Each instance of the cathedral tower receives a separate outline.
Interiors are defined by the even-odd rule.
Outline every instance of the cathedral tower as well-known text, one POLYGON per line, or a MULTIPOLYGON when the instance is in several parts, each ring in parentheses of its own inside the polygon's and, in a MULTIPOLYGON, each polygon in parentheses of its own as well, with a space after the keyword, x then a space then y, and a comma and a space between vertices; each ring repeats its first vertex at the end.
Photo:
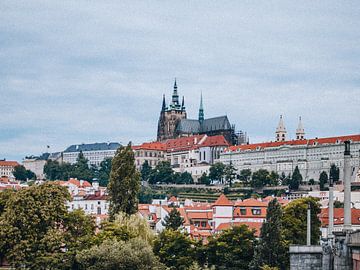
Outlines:
POLYGON ((286 134, 287 134, 285 126, 283 120, 282 115, 280 115, 280 118, 278 126, 276 129, 276 141, 286 141, 286 134))
POLYGON ((172 97, 171 102, 167 108, 165 100, 165 94, 163 97, 163 102, 158 123, 158 127, 157 140, 162 141, 167 139, 176 138, 175 132, 176 127, 178 123, 181 119, 186 119, 186 113, 184 101, 184 96, 182 99, 182 103, 180 106, 177 84, 176 79, 175 79, 172 97))
POLYGON ((304 140, 305 138, 305 133, 304 128, 302 124, 301 115, 299 118, 298 128, 296 130, 296 139, 299 140, 304 140))

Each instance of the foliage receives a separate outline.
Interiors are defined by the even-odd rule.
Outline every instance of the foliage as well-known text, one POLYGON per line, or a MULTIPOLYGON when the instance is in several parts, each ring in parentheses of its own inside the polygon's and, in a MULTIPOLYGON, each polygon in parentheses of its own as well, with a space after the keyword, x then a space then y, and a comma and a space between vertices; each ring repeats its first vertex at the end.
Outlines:
POLYGON ((264 186, 268 183, 268 179, 269 173, 266 169, 259 169, 259 170, 254 172, 252 175, 251 186, 255 188, 260 188, 264 186))
POLYGON ((335 200, 334 203, 334 208, 344 208, 344 203, 337 200, 335 200))
POLYGON ((217 267, 217 269, 249 269, 249 264, 252 259, 254 255, 254 250, 256 242, 253 230, 249 230, 245 224, 240 226, 236 226, 230 229, 224 231, 220 234, 210 239, 208 245, 208 261, 209 265, 213 265, 217 267))
POLYGON ((340 172, 338 167, 335 164, 331 164, 330 171, 330 178, 332 178, 333 182, 335 182, 339 181, 339 176, 340 172))
POLYGON ((0 192, 0 217, 5 210, 6 206, 6 205, 10 200, 13 195, 14 197, 15 190, 11 189, 6 189, 0 192))
POLYGON ((138 200, 138 193, 140 189, 140 174, 136 171, 134 159, 134 154, 131 148, 131 142, 125 147, 122 146, 118 148, 114 157, 112 161, 112 167, 110 175, 110 179, 108 189, 109 194, 110 198, 110 205, 109 212, 110 220, 113 220, 116 214, 120 212, 124 212, 129 215, 133 214, 137 212, 138 200))
POLYGON ((324 171, 323 170, 320 174, 319 180, 320 188, 321 191, 325 190, 325 184, 328 183, 328 174, 324 171))
POLYGON ((138 237, 139 238, 134 238, 126 242, 115 240, 107 240, 102 243, 87 250, 80 252, 76 257, 81 269, 94 270, 111 270, 115 269, 132 270, 156 270, 165 269, 164 265, 161 264, 153 252, 150 244, 138 237))
POLYGON ((283 171, 279 178, 280 181, 282 185, 289 185, 291 177, 290 173, 287 177, 283 171))
POLYGON ((224 169, 224 174, 226 183, 231 187, 232 187, 232 183, 233 181, 236 177, 236 171, 235 167, 231 164, 227 165, 226 165, 224 169))
POLYGON ((166 227, 164 228, 176 230, 180 227, 181 227, 184 221, 180 214, 180 212, 174 207, 173 207, 168 216, 167 215, 162 223, 162 225, 166 227))
POLYGON ((310 180, 309 178, 308 184, 311 185, 315 185, 315 181, 312 177, 310 180))
POLYGON ((67 212, 66 201, 70 200, 70 196, 66 188, 48 183, 38 186, 33 186, 16 192, 11 196, 6 204, 5 210, 0 218, 0 237, 2 240, 0 244, 0 251, 14 267, 25 267, 31 269, 44 269, 48 267, 55 269, 60 269, 60 267, 70 266, 73 262, 74 253, 79 249, 88 245, 93 233, 94 225, 91 218, 85 216, 83 212, 77 211, 70 213, 67 212))
POLYGON ((98 173, 99 185, 105 187, 108 185, 111 170, 112 162, 112 158, 106 158, 100 163, 100 167, 98 171, 98 173))
POLYGON ((71 177, 80 179, 90 181, 94 178, 94 175, 93 170, 90 169, 88 163, 88 161, 84 156, 82 152, 80 152, 77 158, 77 159, 76 163, 72 166, 71 174, 70 172, 71 177))
POLYGON ((311 197, 307 197, 294 200, 285 206, 283 214, 283 233, 286 240, 291 244, 301 245, 305 245, 306 243, 307 212, 308 204, 310 204, 311 214, 311 244, 314 245, 318 244, 320 237, 320 227, 321 223, 318 217, 320 210, 320 204, 318 203, 318 199, 311 197))
POLYGON ((256 247, 254 259, 252 263, 252 268, 257 269, 262 266, 266 265, 274 267, 278 267, 281 269, 286 269, 287 263, 287 246, 284 240, 282 233, 282 208, 277 199, 273 199, 269 204, 267 209, 266 220, 263 224, 261 229, 260 240, 259 244, 256 247))
POLYGON ((180 179, 181 182, 174 182, 177 184, 193 184, 194 182, 192 177, 190 173, 185 171, 186 172, 181 173, 180 177, 181 181, 180 179))
POLYGON ((173 181, 173 176, 174 172, 171 166, 170 162, 166 161, 161 161, 163 162, 159 162, 156 166, 151 172, 149 178, 149 183, 152 184, 156 184, 157 182, 168 183, 172 183, 173 181))
POLYGON ((240 180, 246 184, 250 182, 252 173, 251 170, 252 169, 243 169, 242 171, 241 169, 239 176, 239 180, 240 180))
POLYGON ((68 163, 61 163, 61 165, 58 161, 48 160, 47 161, 43 170, 45 174, 47 179, 52 180, 67 180, 70 178, 72 170, 72 165, 68 163))
POLYGON ((150 244, 153 240, 154 236, 146 220, 138 215, 139 214, 127 215, 124 213, 120 213, 115 216, 115 220, 112 222, 107 221, 102 224, 102 228, 100 232, 95 236, 95 241, 98 245, 106 240, 127 241, 133 238, 139 237, 150 244))
POLYGON ((289 183, 289 188, 292 190, 298 190, 300 183, 301 185, 302 179, 303 179, 298 167, 299 166, 296 166, 293 173, 289 183))
POLYGON ((224 164, 220 162, 217 162, 212 165, 211 166, 209 170, 209 177, 211 181, 218 181, 222 182, 223 180, 224 175, 225 171, 225 166, 224 164))
POLYGON ((151 171, 151 167, 148 162, 147 160, 142 164, 141 169, 141 175, 142 181, 147 181, 149 178, 151 171))
POLYGON ((210 179, 205 172, 204 172, 200 178, 198 180, 199 184, 203 184, 208 186, 208 184, 209 186, 211 182, 210 179))
POLYGON ((14 167, 14 169, 13 174, 16 179, 19 180, 23 181, 32 179, 36 179, 36 177, 35 173, 30 170, 28 170, 22 165, 18 165, 14 167))
POLYGON ((195 253, 194 245, 195 243, 186 235, 177 230, 166 229, 160 233, 154 242, 154 253, 159 257, 161 262, 168 266, 172 270, 184 270, 191 266, 194 261, 194 257, 195 253))

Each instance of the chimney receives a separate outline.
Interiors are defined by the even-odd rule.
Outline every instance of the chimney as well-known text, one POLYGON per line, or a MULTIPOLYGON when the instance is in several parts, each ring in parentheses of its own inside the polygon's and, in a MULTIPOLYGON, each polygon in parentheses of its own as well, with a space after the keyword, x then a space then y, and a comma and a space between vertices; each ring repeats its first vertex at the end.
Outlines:
POLYGON ((344 230, 347 231, 351 230, 351 166, 350 161, 351 157, 350 152, 350 141, 345 141, 344 162, 344 172, 343 172, 344 190, 344 230))

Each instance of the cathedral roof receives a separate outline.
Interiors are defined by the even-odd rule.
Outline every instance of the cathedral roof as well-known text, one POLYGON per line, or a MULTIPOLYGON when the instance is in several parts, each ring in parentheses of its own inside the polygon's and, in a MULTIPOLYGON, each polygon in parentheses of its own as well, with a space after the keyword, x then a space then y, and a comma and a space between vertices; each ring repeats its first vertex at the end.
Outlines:
POLYGON ((192 134, 199 133, 204 133, 219 130, 227 130, 231 129, 231 126, 227 116, 220 116, 218 117, 210 118, 205 120, 201 122, 199 120, 191 119, 181 119, 177 126, 176 131, 182 133, 189 133, 187 134, 194 133, 192 134))

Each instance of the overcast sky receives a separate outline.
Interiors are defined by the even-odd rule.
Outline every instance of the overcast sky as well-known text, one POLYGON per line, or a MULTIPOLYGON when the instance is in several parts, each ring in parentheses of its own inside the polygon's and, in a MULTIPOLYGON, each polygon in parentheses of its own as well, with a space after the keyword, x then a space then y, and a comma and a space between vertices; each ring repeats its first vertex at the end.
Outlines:
POLYGON ((205 1, 101 1, 89 0, 63 1, 1 0, 0 7, 0 158, 21 160, 25 155, 41 154, 49 144, 51 151, 61 151, 71 144, 114 141, 126 143, 130 140, 136 143, 155 140, 163 93, 170 100, 174 78, 177 77, 179 94, 184 96, 189 119, 197 117, 201 90, 204 98, 205 118, 227 114, 237 129, 247 131, 251 142, 260 142, 274 139, 274 131, 282 113, 290 138, 294 138, 299 115, 302 116, 307 138, 360 133, 360 1, 354 1, 205 1))

